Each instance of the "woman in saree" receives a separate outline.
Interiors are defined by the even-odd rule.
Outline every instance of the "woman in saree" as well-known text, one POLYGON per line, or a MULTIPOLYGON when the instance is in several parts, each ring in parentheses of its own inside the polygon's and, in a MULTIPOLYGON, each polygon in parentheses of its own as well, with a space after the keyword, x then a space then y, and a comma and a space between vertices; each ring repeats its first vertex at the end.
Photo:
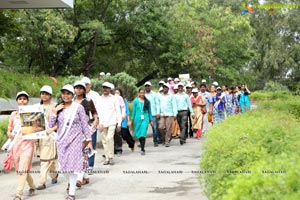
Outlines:
POLYGON ((196 117, 192 118, 192 128, 195 133, 196 131, 196 139, 200 139, 202 132, 202 131, 203 113, 202 112, 205 108, 206 103, 205 99, 198 95, 199 92, 197 88, 195 88, 192 90, 192 94, 193 94, 190 98, 192 106, 195 116, 196 117))

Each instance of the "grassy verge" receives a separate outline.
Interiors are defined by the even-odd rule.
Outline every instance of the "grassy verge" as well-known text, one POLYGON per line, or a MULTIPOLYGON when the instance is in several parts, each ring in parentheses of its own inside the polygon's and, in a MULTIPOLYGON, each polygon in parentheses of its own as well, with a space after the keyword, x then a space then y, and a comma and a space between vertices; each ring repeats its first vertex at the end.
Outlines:
POLYGON ((14 98, 17 93, 18 92, 24 90, 32 97, 39 97, 39 92, 40 88, 44 85, 49 85, 53 88, 54 92, 54 94, 58 92, 61 87, 63 82, 63 78, 61 77, 57 77, 58 85, 59 86, 55 87, 53 80, 51 80, 49 76, 45 75, 41 75, 25 73, 20 73, 16 71, 4 69, 0 69, 0 97, 5 98, 14 98))
POLYGON ((204 146, 204 156, 201 160, 200 166, 202 170, 208 170, 215 171, 215 174, 205 174, 202 178, 206 186, 208 196, 212 199, 222 199, 226 200, 241 199, 300 199, 300 133, 300 124, 299 120, 300 102, 300 98, 287 93, 258 93, 251 96, 256 99, 259 105, 258 109, 242 115, 235 116, 227 120, 223 123, 212 127, 207 136, 207 141, 204 146))

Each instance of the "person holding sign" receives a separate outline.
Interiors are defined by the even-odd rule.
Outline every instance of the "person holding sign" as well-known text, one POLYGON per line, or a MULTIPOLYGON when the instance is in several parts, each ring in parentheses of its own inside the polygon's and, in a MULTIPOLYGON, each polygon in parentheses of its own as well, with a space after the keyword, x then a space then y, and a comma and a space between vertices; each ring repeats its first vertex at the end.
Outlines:
MULTIPOLYGON (((14 111, 11 115, 9 121, 8 129, 7 133, 9 138, 13 140, 14 142, 11 153, 13 158, 15 169, 19 177, 17 190, 16 193, 15 200, 21 200, 26 180, 30 188, 28 196, 34 195, 35 189, 35 185, 33 181, 31 174, 30 176, 30 171, 32 163, 33 152, 34 148, 34 140, 26 140, 22 138, 22 133, 20 117, 19 111, 14 111), (12 133, 15 132, 15 134, 12 133)), ((29 95, 24 90, 16 94, 16 99, 18 106, 23 106, 28 105, 29 99, 29 95)))
MULTIPOLYGON (((48 171, 51 178, 51 183, 56 185, 57 181, 58 173, 56 172, 57 152, 55 141, 49 136, 46 137, 38 140, 38 145, 40 154, 41 168, 40 180, 39 185, 36 190, 42 190, 46 188, 46 183, 47 177, 48 171)), ((48 122, 53 110, 55 106, 55 102, 51 102, 52 93, 52 89, 50 86, 46 85, 40 89, 40 95, 41 99, 40 104, 36 105, 42 107, 45 116, 46 122, 46 131, 48 135, 54 131, 56 131, 57 127, 49 128, 48 126, 48 122)))
POLYGON ((66 174, 69 182, 69 186, 67 190, 68 194, 67 200, 75 200, 75 194, 77 174, 83 171, 84 167, 84 159, 83 150, 89 142, 91 146, 91 133, 89 129, 85 111, 84 107, 80 104, 72 101, 74 96, 74 89, 72 85, 65 85, 61 90, 61 97, 63 102, 57 105, 53 111, 52 115, 49 121, 49 127, 52 128, 57 126, 57 134, 56 138, 58 155, 58 160, 60 167, 60 172, 66 174))

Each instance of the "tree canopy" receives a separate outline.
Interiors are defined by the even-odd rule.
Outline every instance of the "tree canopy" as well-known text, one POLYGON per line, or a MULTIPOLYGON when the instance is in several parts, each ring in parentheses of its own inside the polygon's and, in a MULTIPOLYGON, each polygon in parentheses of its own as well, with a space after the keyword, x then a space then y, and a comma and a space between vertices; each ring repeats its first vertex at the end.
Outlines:
MULTIPOLYGON (((44 73, 52 76, 63 75, 87 75, 95 78, 102 71, 113 73, 125 72, 137 78, 137 86, 142 85, 145 81, 155 78, 177 77, 181 73, 190 73, 194 80, 204 78, 211 82, 216 80, 225 84, 240 84, 245 81, 255 89, 263 88, 266 83, 271 80, 287 85, 291 89, 295 89, 300 79, 299 54, 299 15, 294 13, 297 9, 290 9, 287 13, 277 8, 273 14, 264 9, 255 9, 255 13, 244 15, 239 14, 244 9, 241 2, 237 0, 222 1, 200 0, 143 0, 74 0, 74 9, 7 10, 1 11, 0 16, 1 31, 0 50, 0 60, 4 66, 11 67, 21 71, 29 71, 33 73, 44 73)), ((285 3, 282 0, 269 2, 285 3)))

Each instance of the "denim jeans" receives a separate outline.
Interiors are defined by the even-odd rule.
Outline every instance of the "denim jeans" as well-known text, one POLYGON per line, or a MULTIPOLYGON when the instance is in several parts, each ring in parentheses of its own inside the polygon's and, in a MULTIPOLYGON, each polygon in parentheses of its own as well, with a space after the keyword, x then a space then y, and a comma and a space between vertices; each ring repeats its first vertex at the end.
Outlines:
MULTIPOLYGON (((92 145, 94 150, 96 150, 97 136, 97 129, 92 135, 92 145)), ((94 167, 95 154, 93 155, 91 157, 90 156, 88 160, 89 164, 89 167, 94 167)))
POLYGON ((153 134, 153 141, 156 145, 158 142, 158 136, 159 138, 158 133, 158 122, 156 116, 154 116, 152 117, 153 123, 155 125, 152 126, 153 134))

